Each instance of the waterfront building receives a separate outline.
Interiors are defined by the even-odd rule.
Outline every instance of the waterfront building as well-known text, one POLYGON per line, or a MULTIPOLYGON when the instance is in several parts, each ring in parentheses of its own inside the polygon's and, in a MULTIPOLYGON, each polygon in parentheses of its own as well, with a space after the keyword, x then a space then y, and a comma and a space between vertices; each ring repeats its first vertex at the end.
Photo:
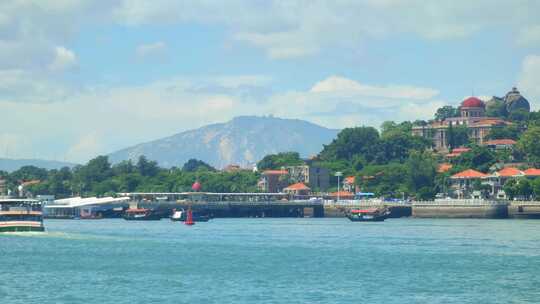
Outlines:
POLYGON ((299 182, 291 185, 283 189, 283 192, 290 195, 303 196, 310 195, 311 193, 311 189, 303 183, 299 182))
POLYGON ((489 148, 493 150, 512 150, 516 144, 517 143, 515 140, 509 139, 497 139, 495 140, 489 140, 484 142, 484 145, 489 148))
POLYGON ((487 195, 494 198, 506 198, 506 195, 503 189, 506 182, 511 179, 516 179, 527 178, 532 179, 540 177, 540 169, 532 168, 523 170, 513 167, 507 167, 490 174, 486 174, 471 169, 463 171, 451 176, 451 188, 455 197, 462 198, 470 198, 474 196, 475 188, 475 184, 488 185, 490 189, 487 195))
POLYGON ((304 183, 309 185, 312 189, 316 189, 320 191, 326 191, 329 187, 329 171, 328 169, 315 166, 303 165, 297 166, 289 166, 281 168, 287 170, 290 177, 292 181, 304 183))
POLYGON ((358 192, 356 188, 356 180, 355 176, 347 176, 343 181, 343 190, 347 192, 351 192, 353 193, 358 192))
POLYGON ((288 174, 290 173, 286 170, 267 170, 262 172, 261 177, 258 183, 258 188, 262 191, 268 193, 279 193, 283 188, 287 186, 288 174))
POLYGON ((316 189, 319 191, 325 191, 329 186, 329 169, 312 166, 304 165, 299 166, 291 166, 283 167, 279 170, 267 170, 262 172, 258 185, 259 190, 270 193, 276 193, 281 192, 283 188, 287 187, 289 183, 302 183, 308 185, 312 189, 316 189))
POLYGON ((481 181, 487 177, 488 175, 478 171, 471 169, 466 170, 453 175, 450 178, 451 184, 451 188, 456 196, 461 199, 471 197, 473 193, 474 189, 474 185, 477 181, 481 181))
POLYGON ((70 218, 111 217, 115 217, 120 215, 122 211, 128 207, 130 199, 129 197, 119 197, 115 198, 111 197, 105 197, 101 198, 93 197, 86 198, 78 197, 71 197, 73 198, 60 199, 56 200, 52 203, 45 205, 43 209, 44 216, 50 218, 65 218, 72 219, 70 218))
MULTIPOLYGON (((440 121, 434 121, 425 125, 415 125, 412 130, 413 135, 420 136, 433 140, 433 147, 436 151, 445 152, 449 151, 448 134, 450 129, 459 126, 465 126, 468 130, 470 140, 475 144, 482 145, 486 144, 486 138, 492 128, 512 124, 500 118, 486 116, 486 103, 476 97, 469 97, 462 102, 459 108, 459 116, 447 118, 440 121)), ((530 111, 530 106, 527 100, 522 96, 516 88, 514 88, 506 94, 504 98, 493 97, 487 104, 491 107, 501 106, 508 114, 518 110, 530 111)))

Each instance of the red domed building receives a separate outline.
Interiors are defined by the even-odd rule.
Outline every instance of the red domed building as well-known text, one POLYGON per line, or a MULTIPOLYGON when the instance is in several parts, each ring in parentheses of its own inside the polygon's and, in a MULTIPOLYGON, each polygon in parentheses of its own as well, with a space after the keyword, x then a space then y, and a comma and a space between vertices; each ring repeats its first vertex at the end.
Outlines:
POLYGON ((486 137, 493 126, 510 124, 499 118, 486 117, 486 106, 483 101, 476 97, 469 97, 463 100, 459 108, 460 117, 455 117, 447 118, 441 121, 435 121, 430 124, 422 126, 414 126, 412 131, 414 135, 432 139, 434 148, 436 150, 443 153, 449 151, 447 133, 449 127, 466 126, 469 130, 469 138, 479 145, 483 145, 486 137))
POLYGON ((460 107, 461 118, 462 117, 484 117, 485 115, 485 105, 483 101, 478 98, 474 97, 469 97, 463 101, 460 107))

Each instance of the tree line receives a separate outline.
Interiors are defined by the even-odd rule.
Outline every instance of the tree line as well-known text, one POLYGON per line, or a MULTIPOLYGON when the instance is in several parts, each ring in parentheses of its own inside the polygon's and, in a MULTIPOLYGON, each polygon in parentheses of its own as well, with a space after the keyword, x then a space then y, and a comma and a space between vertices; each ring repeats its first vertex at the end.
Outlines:
MULTIPOLYGON (((486 147, 476 145, 469 140, 468 129, 461 127, 452 128, 448 137, 450 147, 467 146, 470 151, 450 160, 453 168, 445 172, 437 172, 438 165, 445 161, 441 155, 433 152, 431 140, 412 135, 412 128, 416 125, 426 125, 432 121, 398 122, 387 121, 382 124, 379 132, 376 128, 363 126, 343 129, 331 143, 325 145, 317 156, 307 161, 308 165, 326 168, 330 171, 331 185, 337 184, 335 173, 339 171, 346 176, 355 176, 357 184, 362 191, 373 192, 377 195, 398 198, 407 197, 419 199, 431 199, 438 193, 447 192, 451 175, 466 169, 474 169, 485 173, 503 163, 516 162, 525 163, 529 166, 540 167, 540 112, 525 113, 520 112, 510 116, 506 113, 499 117, 510 120, 512 124, 493 128, 487 138, 494 139, 508 138, 517 140, 517 148, 510 150, 492 151, 486 147)), ((74 195, 99 196, 121 192, 176 192, 189 191, 194 181, 200 181, 205 192, 256 192, 261 171, 307 163, 295 151, 268 155, 257 163, 259 171, 243 170, 232 172, 219 171, 200 160, 191 159, 181 168, 160 168, 157 163, 142 156, 135 162, 128 160, 112 165, 106 156, 98 156, 84 165, 56 170, 49 170, 27 166, 11 173, 0 172, 0 176, 7 181, 7 187, 13 190, 20 181, 37 180, 42 182, 28 186, 27 190, 34 194, 51 194, 61 198, 74 195)), ((519 183, 513 181, 505 187, 509 195, 540 195, 536 181, 519 183)), ((433 119, 438 120, 457 115, 457 109, 447 106, 438 110, 433 119)), ((479 184, 477 188, 482 190, 484 186, 479 184)), ((330 191, 336 190, 337 186, 333 186, 330 191)))

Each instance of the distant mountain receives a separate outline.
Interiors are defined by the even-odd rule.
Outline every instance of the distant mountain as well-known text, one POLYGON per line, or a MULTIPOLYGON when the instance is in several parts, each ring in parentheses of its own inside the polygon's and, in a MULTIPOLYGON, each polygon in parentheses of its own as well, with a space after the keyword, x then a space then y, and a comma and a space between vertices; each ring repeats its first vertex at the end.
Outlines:
POLYGON ((12 159, 0 158, 0 170, 10 172, 15 171, 24 166, 33 166, 41 168, 50 169, 59 169, 63 167, 73 167, 77 164, 72 163, 57 161, 46 160, 38 159, 12 159))
POLYGON ((218 168, 222 168, 230 164, 237 164, 243 166, 255 163, 268 154, 280 152, 295 151, 304 157, 312 156, 320 152, 324 144, 330 143, 340 130, 330 129, 309 122, 296 119, 284 119, 272 117, 240 116, 225 123, 214 124, 176 134, 172 136, 141 144, 118 151, 109 155, 110 160, 114 163, 129 159, 136 160, 143 154, 149 159, 157 161, 163 167, 181 166, 190 158, 200 159, 218 168))

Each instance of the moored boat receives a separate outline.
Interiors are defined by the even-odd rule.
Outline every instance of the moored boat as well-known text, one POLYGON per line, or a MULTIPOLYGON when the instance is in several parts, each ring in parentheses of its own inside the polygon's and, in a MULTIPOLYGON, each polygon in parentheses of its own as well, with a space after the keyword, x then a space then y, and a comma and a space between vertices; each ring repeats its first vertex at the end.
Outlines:
POLYGON ((40 231, 44 231, 42 212, 42 205, 40 201, 32 199, 16 199, 0 199, 0 232, 17 232, 40 231))
POLYGON ((139 208, 135 209, 127 209, 124 214, 123 218, 126 220, 160 220, 163 216, 159 213, 158 213, 151 209, 139 208))
MULTIPOLYGON (((187 212, 183 210, 177 211, 175 210, 170 218, 173 221, 186 221, 187 216, 187 212)), ((192 212, 192 217, 195 222, 205 222, 209 221, 210 217, 209 215, 201 214, 197 212, 192 212)))
POLYGON ((352 221, 378 222, 383 221, 389 216, 390 212, 387 208, 371 208, 367 209, 354 209, 347 213, 347 217, 352 221))

